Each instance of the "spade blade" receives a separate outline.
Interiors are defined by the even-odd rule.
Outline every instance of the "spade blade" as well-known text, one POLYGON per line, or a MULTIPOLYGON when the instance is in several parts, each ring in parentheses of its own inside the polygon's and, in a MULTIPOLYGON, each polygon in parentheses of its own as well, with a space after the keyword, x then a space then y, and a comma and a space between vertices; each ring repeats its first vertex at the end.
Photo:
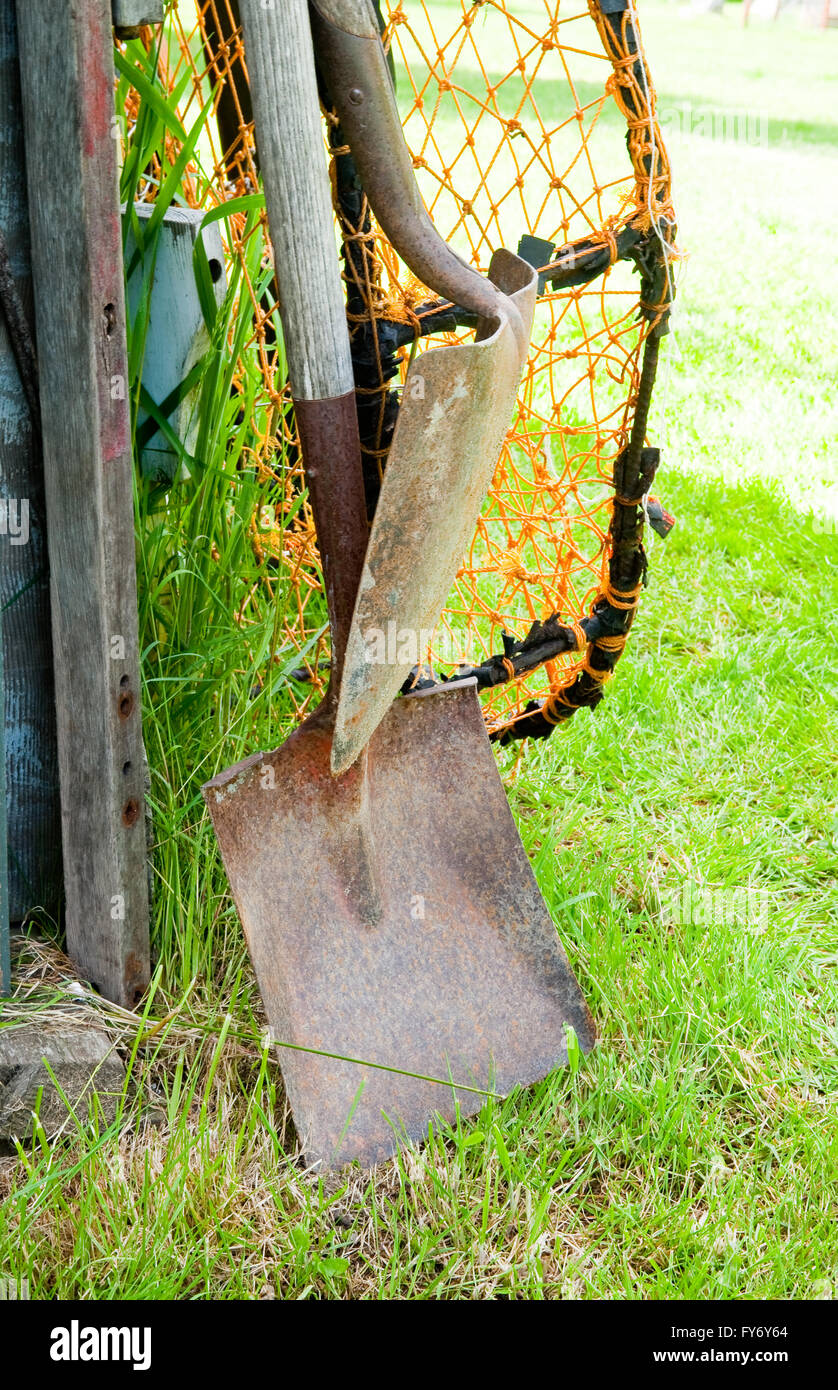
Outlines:
POLYGON ((400 1139, 422 1140, 434 1115, 474 1114, 484 1101, 483 1087, 502 1094, 537 1080, 567 1060, 567 1028, 572 1025, 584 1052, 594 1043, 594 1026, 531 870, 500 781, 472 679, 394 702, 360 760, 341 778, 331 776, 329 725, 313 716, 278 749, 231 768, 206 785, 204 792, 254 964, 272 1035, 281 1045, 280 1060, 297 1129, 307 1160, 329 1167, 352 1159, 368 1166, 393 1154, 400 1139))
POLYGON ((421 644, 436 624, 474 530, 510 424, 530 334, 537 286, 537 272, 510 252, 495 252, 489 277, 515 304, 521 320, 503 317, 493 333, 470 343, 430 350, 416 358, 406 378, 398 420, 377 505, 350 630, 340 688, 332 756, 332 771, 342 773, 358 757, 416 662, 422 659, 421 644))

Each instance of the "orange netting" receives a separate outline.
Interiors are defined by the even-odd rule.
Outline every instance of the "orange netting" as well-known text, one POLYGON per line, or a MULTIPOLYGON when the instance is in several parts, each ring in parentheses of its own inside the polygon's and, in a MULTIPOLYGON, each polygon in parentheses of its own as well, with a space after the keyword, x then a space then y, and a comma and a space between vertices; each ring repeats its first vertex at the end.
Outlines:
MULTIPOLYGON (((640 590, 637 567, 614 571, 615 541, 639 554, 649 478, 640 457, 652 370, 640 388, 644 343, 665 333, 672 290, 673 222, 668 165, 654 111, 654 90, 640 43, 634 0, 619 12, 575 0, 383 0, 380 10, 394 67, 405 134, 425 201, 441 234, 484 273, 496 247, 517 248, 523 235, 546 273, 514 419, 478 526, 441 620, 428 660, 446 674, 496 658, 508 678, 484 691, 485 719, 492 730, 504 729, 546 700, 547 722, 554 723, 583 702, 586 687, 601 686, 623 646, 640 590), (565 650, 519 674, 514 645, 547 619, 569 634, 565 650), (582 622, 603 601, 625 618, 591 641, 582 622), (623 468, 634 423, 636 439, 631 482, 623 468), (615 485, 623 519, 615 532, 615 485), (585 267, 605 267, 586 279, 585 267)), ((170 9, 157 69, 169 93, 179 93, 178 111, 186 129, 211 97, 213 115, 185 167, 182 187, 190 204, 207 209, 258 189, 244 52, 235 0, 181 0, 170 9)), ((243 268, 241 311, 252 315, 250 342, 258 351, 265 422, 257 450, 266 469, 280 445, 284 448, 283 496, 290 506, 299 488, 270 275, 255 283, 247 240, 261 238, 260 268, 270 260, 265 219, 242 211, 229 218, 228 255, 243 268)), ((418 335, 431 294, 409 274, 362 205, 356 226, 340 207, 344 237, 363 242, 363 257, 347 256, 347 279, 362 302, 352 324, 410 324, 418 335)), ((296 596, 286 632, 302 651, 310 643, 309 600, 317 585, 318 568, 311 517, 302 508, 278 555, 296 596)), ((387 413, 394 401, 383 362, 378 379, 365 387, 378 418, 366 452, 378 467, 386 458, 387 413)), ((323 644, 305 657, 316 688, 323 644)), ((254 526, 256 544, 271 547, 271 530, 254 526)), ((411 348, 402 345, 395 355, 402 377, 411 348)), ((173 135, 167 149, 173 165, 182 151, 173 135)), ((457 341, 451 333, 418 344, 457 341)))

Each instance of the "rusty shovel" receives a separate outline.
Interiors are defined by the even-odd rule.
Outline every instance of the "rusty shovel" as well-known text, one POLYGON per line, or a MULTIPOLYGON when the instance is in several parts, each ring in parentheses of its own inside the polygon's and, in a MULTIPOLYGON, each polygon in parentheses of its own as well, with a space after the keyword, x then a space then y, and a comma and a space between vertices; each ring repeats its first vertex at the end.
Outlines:
POLYGON ((355 1159, 367 1166, 392 1154, 402 1138, 422 1139, 433 1116, 475 1112, 489 1090, 502 1093, 542 1077, 567 1057, 567 1029, 571 1025, 585 1051, 594 1043, 594 1028, 515 829, 486 734, 473 680, 394 701, 350 770, 335 777, 330 765, 338 684, 368 537, 348 343, 305 0, 284 0, 281 7, 243 0, 241 6, 266 199, 278 273, 284 339, 308 485, 321 550, 332 637, 332 679, 323 703, 277 750, 252 756, 214 778, 203 789, 251 954, 273 1038, 281 1045, 284 1079, 306 1160, 327 1167, 355 1159))
POLYGON ((475 341, 432 349, 414 358, 404 383, 398 421, 389 450, 347 644, 332 749, 332 771, 343 772, 358 757, 420 656, 421 635, 434 629, 474 529, 506 436, 527 354, 537 291, 537 274, 529 264, 503 248, 494 253, 486 279, 457 255, 438 233, 421 198, 396 105, 393 87, 371 0, 311 0, 311 15, 316 53, 365 192, 381 227, 410 270, 430 289, 478 315, 475 341), (380 640, 390 632, 399 636, 396 642, 380 640))

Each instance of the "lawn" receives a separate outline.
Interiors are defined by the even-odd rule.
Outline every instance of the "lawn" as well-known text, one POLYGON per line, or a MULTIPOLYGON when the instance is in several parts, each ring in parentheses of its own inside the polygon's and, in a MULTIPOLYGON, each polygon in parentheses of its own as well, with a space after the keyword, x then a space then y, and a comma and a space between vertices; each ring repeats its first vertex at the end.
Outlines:
MULTIPOLYGON (((834 655, 838 634, 838 493, 836 489, 838 286, 831 242, 838 215, 838 33, 804 29, 794 16, 742 29, 738 4, 718 16, 641 4, 641 19, 671 147, 682 240, 690 251, 649 435, 665 451, 657 491, 679 520, 671 538, 652 547, 650 588, 605 702, 542 744, 499 754, 525 845, 600 1029, 596 1050, 527 1092, 514 1095, 369 1174, 310 1175, 295 1155, 276 1052, 265 1047, 258 995, 197 787, 248 742, 247 699, 210 722, 194 685, 206 612, 194 614, 192 681, 149 664, 149 681, 174 678, 171 699, 150 705, 145 722, 155 823, 155 946, 162 962, 142 1020, 67 982, 66 962, 42 921, 17 948, 18 991, 3 1018, 106 1017, 130 1061, 132 1079, 116 1126, 69 1119, 64 1138, 0 1160, 0 1274, 28 1278, 33 1298, 331 1298, 810 1299, 838 1291, 838 874, 838 720, 834 655)), ((155 603, 145 595, 147 635, 155 603)))

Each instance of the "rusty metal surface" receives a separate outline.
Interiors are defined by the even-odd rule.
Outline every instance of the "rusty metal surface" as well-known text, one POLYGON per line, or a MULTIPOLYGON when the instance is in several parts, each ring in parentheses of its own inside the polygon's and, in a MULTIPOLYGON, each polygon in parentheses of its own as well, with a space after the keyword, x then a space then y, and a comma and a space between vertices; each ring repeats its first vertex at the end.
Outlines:
POLYGON ((526 332, 523 348, 507 319, 490 338, 471 344, 431 350, 415 358, 407 378, 373 524, 347 646, 333 745, 333 769, 338 773, 350 766, 367 742, 410 672, 436 623, 471 538, 501 450, 515 402, 534 307, 537 273, 509 253, 499 250, 493 258, 491 271, 520 309, 526 332))
POLYGON ((421 633, 434 627, 471 536, 503 444, 527 352, 537 291, 537 273, 527 263, 503 249, 495 253, 487 280, 454 252, 441 237, 424 206, 403 132, 375 15, 369 0, 312 0, 310 9, 316 53, 365 192, 383 230, 411 270, 430 288, 479 314, 475 343, 427 351, 413 363, 403 389, 399 420, 390 450, 349 642, 332 753, 332 771, 342 773, 359 756, 415 662, 421 633), (367 635, 383 638, 387 661, 368 660, 367 635), (386 641, 392 624, 411 640, 386 641), (408 653, 404 661, 390 659, 398 650, 408 653))
MULTIPOLYGON (((336 695, 349 628, 369 535, 365 502, 354 392, 320 401, 295 400, 294 409, 304 462, 305 476, 314 515, 329 614, 331 637, 331 680, 327 699, 329 711, 336 695)), ((326 717, 326 707, 320 707, 318 718, 326 717)))
MULTIPOLYGON (((394 1153, 400 1135, 421 1140, 434 1113, 452 1118, 455 1095, 453 1088, 375 1068, 371 1063, 503 1092, 543 1077, 567 1057, 565 1025, 572 1024, 585 1051, 594 1043, 594 1026, 539 891, 513 821, 485 731, 473 680, 395 702, 373 737, 366 760, 337 780, 329 770, 329 729, 307 722, 276 751, 255 756, 208 783, 204 791, 248 943, 274 1039, 367 1062, 367 1066, 283 1047, 281 1062, 296 1125, 307 1159, 327 1167, 354 1159, 369 1165, 394 1153)), ((457 1095, 464 1115, 477 1111, 483 1097, 462 1089, 457 1095)))

